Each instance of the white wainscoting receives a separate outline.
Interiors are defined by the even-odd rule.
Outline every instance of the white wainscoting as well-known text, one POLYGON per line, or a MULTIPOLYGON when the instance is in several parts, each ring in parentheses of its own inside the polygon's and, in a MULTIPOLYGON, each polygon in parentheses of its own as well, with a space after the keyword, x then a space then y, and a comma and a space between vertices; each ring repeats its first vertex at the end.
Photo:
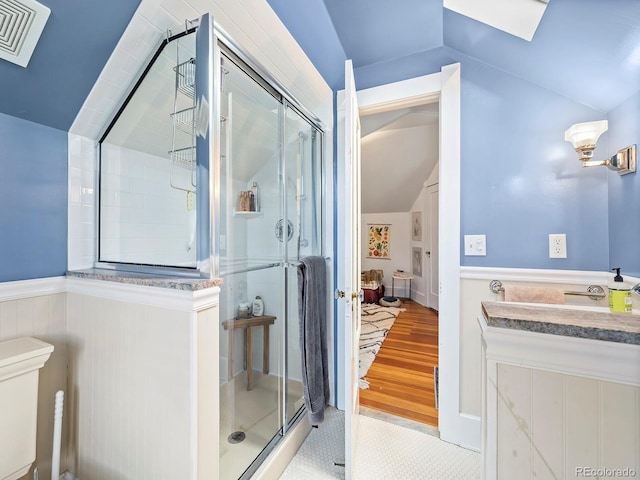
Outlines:
MULTIPOLYGON (((640 471, 638 448, 640 444, 640 346, 489 327, 480 315, 477 320, 483 331, 483 479, 532 478, 581 478, 588 469, 629 469, 637 475, 640 471)), ((613 475, 599 475, 603 478, 613 475)))
MULTIPOLYGON (((65 282, 62 276, 42 279, 0 283, 0 342, 25 336, 32 336, 54 345, 54 350, 51 356, 39 373, 37 436, 36 444, 37 454, 35 463, 42 478, 50 478, 53 430, 53 417, 55 393, 59 390, 66 390, 67 371, 66 320, 66 296, 64 288, 65 282)), ((66 468, 64 447, 69 428, 68 420, 63 417, 63 442, 61 470, 66 468)))
POLYGON ((69 279, 67 331, 69 357, 70 415, 74 422, 68 448, 74 455, 69 460, 71 468, 80 478, 115 478, 122 479, 165 478, 205 479, 217 477, 218 385, 218 288, 207 289, 208 297, 194 300, 194 293, 87 280, 69 279))
MULTIPOLYGON (((608 272, 504 268, 480 267, 461 267, 460 272, 460 388, 460 423, 466 447, 476 450, 480 450, 481 386, 481 365, 478 361, 481 357, 481 332, 477 321, 481 301, 500 301, 500 296, 489 291, 489 281, 496 279, 506 284, 548 286, 570 290, 586 290, 586 286, 596 284, 605 287, 612 278, 612 274, 608 272)), ((581 297, 567 298, 568 303, 584 303, 592 306, 594 301, 581 297)), ((637 283, 640 279, 625 276, 625 281, 637 283)), ((638 308, 638 296, 634 301, 634 308, 638 308)), ((599 304, 606 305, 606 299, 599 304)))

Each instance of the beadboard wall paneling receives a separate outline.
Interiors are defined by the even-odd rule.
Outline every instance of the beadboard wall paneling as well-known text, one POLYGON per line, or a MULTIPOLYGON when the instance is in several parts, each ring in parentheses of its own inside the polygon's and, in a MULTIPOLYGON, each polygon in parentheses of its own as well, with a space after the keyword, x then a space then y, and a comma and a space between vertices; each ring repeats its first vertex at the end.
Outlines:
MULTIPOLYGON (((182 292, 184 302, 170 298, 159 306, 149 301, 157 289, 135 288, 125 296, 118 288, 105 288, 99 291, 92 290, 95 282, 87 282, 88 291, 94 291, 93 295, 79 292, 81 281, 69 283, 67 318, 69 349, 70 416, 72 423, 68 445, 70 469, 81 478, 111 479, 176 478, 195 479, 216 478, 218 463, 219 398, 218 383, 218 289, 208 289, 192 296, 189 292, 182 292), (187 299, 191 299, 191 309, 186 308, 187 299)), ((167 291, 175 297, 181 292, 167 291)))
POLYGON ((192 418, 191 391, 191 314, 187 312, 77 294, 68 293, 69 382, 71 394, 73 429, 68 448, 76 454, 70 459, 72 471, 81 478, 103 479, 192 478, 193 471, 191 453, 193 446, 191 435, 192 418))
MULTIPOLYGON (((482 301, 501 301, 502 296, 491 292, 488 284, 493 279, 502 281, 503 285, 511 285, 544 287, 545 286, 567 290, 585 291, 588 285, 595 284, 605 287, 612 274, 605 272, 580 272, 573 271, 471 267, 461 267, 461 297, 460 342, 465 347, 460 349, 460 411, 472 415, 479 416, 481 403, 480 364, 477 360, 481 354, 481 332, 476 319, 480 311, 482 301)), ((608 306, 607 299, 596 302, 585 297, 566 296, 565 300, 567 304, 601 306, 608 306)), ((640 307, 640 297, 634 304, 634 308, 640 307)), ((633 281, 631 277, 624 280, 633 281)))
POLYGON ((580 478, 579 469, 630 469, 640 473, 640 458, 637 453, 640 442, 640 387, 568 375, 498 363, 498 478, 580 478))
MULTIPOLYGON (((54 351, 39 373, 37 439, 36 449, 37 451, 36 464, 42 478, 50 478, 52 449, 54 400, 56 391, 60 390, 67 391, 67 364, 66 323, 66 293, 58 293, 42 295, 43 291, 54 291, 58 289, 58 279, 53 279, 48 282, 30 280, 3 284, 0 293, 0 342, 25 336, 33 336, 54 346, 54 351), (26 296, 31 284, 38 296, 30 297, 26 296)), ((61 472, 67 468, 65 460, 65 447, 70 425, 65 413, 63 419, 62 438, 63 442, 61 472)), ((32 478, 30 474, 27 478, 32 478)))

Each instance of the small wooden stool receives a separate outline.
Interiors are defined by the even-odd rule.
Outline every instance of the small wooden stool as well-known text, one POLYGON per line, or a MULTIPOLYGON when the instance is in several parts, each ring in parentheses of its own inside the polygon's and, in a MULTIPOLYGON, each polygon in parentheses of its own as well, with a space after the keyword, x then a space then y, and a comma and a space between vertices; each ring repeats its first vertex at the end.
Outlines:
POLYGON ((268 316, 266 315, 253 317, 228 320, 222 322, 224 329, 229 331, 228 337, 228 379, 233 378, 233 357, 234 331, 237 329, 243 329, 245 333, 245 358, 247 373, 247 390, 252 390, 252 334, 251 327, 263 326, 263 373, 268 375, 269 369, 269 326, 275 322, 276 316, 268 316))

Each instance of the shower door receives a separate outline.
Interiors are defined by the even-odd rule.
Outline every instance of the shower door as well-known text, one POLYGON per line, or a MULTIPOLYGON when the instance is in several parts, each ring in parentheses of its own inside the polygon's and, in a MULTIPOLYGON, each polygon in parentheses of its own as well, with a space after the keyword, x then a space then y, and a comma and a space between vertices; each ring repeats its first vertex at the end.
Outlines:
POLYGON ((250 474, 255 460, 281 431, 284 405, 284 344, 285 304, 283 246, 273 235, 273 224, 283 216, 280 174, 282 104, 277 94, 229 51, 223 49, 221 54, 220 129, 220 208, 218 241, 220 273, 224 280, 221 290, 220 350, 221 354, 220 419, 220 479, 231 480, 250 474), (262 313, 252 308, 257 296, 263 303, 262 313))
POLYGON ((250 67, 232 50, 220 44, 220 145, 218 243, 220 273, 224 281, 221 288, 220 317, 220 479, 249 478, 259 466, 262 460, 286 433, 302 406, 301 363, 297 306, 297 261, 302 256, 320 253, 322 132, 289 104, 285 98, 250 67))
POLYGON ((284 211, 291 234, 285 245, 285 257, 287 289, 287 347, 286 351, 287 381, 285 386, 288 398, 296 402, 286 408, 286 422, 290 423, 303 402, 302 385, 302 359, 298 307, 299 300, 297 270, 300 259, 306 256, 321 254, 321 239, 322 213, 321 209, 322 179, 321 161, 322 155, 322 132, 285 101, 283 158, 284 162, 283 174, 284 211))

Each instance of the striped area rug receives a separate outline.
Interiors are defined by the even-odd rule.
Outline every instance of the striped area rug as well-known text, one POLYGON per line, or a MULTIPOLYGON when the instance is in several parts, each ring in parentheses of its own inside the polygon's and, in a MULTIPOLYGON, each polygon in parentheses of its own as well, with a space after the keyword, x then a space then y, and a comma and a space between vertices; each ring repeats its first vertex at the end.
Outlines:
POLYGON ((361 389, 369 389, 369 383, 365 377, 391 327, 400 313, 406 309, 394 307, 385 307, 375 304, 361 304, 361 322, 362 326, 359 343, 359 385, 361 389))

